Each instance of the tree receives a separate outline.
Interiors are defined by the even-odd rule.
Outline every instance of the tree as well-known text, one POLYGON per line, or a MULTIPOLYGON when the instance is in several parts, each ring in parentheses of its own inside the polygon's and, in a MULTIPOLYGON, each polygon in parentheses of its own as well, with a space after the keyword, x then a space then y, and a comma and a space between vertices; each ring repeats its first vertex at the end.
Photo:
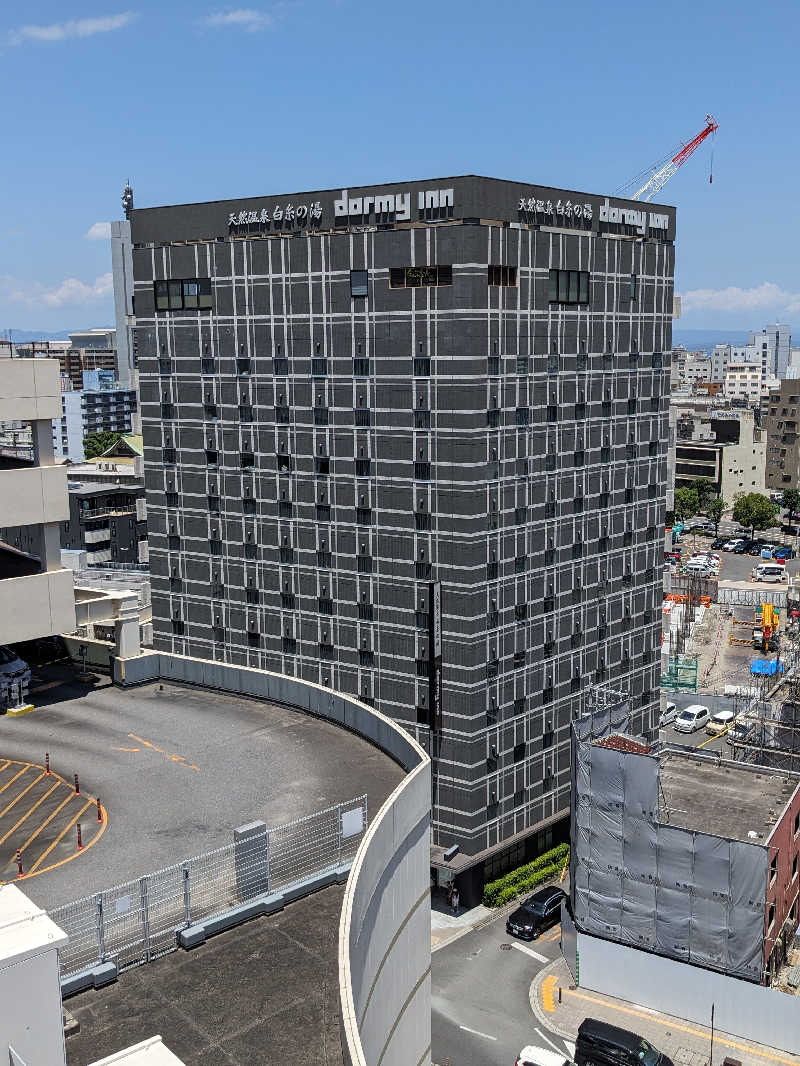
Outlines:
POLYGON ((122 437, 121 433, 113 431, 105 431, 89 434, 83 441, 85 459, 91 459, 100 455, 108 449, 122 437))
POLYGON ((676 490, 674 494, 674 513, 678 520, 683 522, 695 515, 699 508, 699 503, 697 494, 693 488, 687 487, 683 487, 676 490))
POLYGON ((718 531, 719 523, 723 515, 726 506, 726 502, 720 495, 708 501, 705 508, 708 518, 713 522, 714 526, 715 536, 718 536, 718 531))
POLYGON ((759 493, 739 494, 734 506, 733 513, 734 520, 743 526, 749 527, 751 531, 751 538, 754 538, 755 530, 761 530, 769 528, 774 525, 779 509, 768 497, 759 493))
POLYGON ((698 500, 698 510, 705 510, 709 501, 715 497, 717 489, 714 483, 709 478, 700 477, 694 479, 688 487, 696 493, 698 500))
POLYGON ((783 491, 782 504, 789 512, 789 524, 792 524, 794 516, 800 511, 800 492, 796 489, 788 489, 783 491))

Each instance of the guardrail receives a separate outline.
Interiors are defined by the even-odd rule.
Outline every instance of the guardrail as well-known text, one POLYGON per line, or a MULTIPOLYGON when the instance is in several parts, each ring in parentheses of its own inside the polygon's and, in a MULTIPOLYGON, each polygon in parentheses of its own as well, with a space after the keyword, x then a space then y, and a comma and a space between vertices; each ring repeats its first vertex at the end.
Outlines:
POLYGON ((258 898, 283 893, 309 880, 349 866, 367 827, 367 797, 363 796, 271 830, 261 823, 254 823, 254 831, 223 847, 51 910, 49 916, 69 937, 69 942, 59 953, 63 991, 68 994, 117 976, 122 971, 151 961, 177 949, 181 934, 258 898))

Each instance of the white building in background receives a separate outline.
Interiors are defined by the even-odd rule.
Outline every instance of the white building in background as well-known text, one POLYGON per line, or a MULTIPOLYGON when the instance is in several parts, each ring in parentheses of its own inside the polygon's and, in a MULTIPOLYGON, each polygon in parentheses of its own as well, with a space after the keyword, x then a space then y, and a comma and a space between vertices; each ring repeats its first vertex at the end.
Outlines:
POLYGON ((762 365, 762 378, 783 379, 787 377, 787 369, 790 363, 791 341, 791 327, 787 324, 776 323, 765 327, 762 331, 750 333, 750 345, 756 346, 762 365))
POLYGON ((84 389, 61 392, 62 418, 53 422, 53 443, 55 454, 74 463, 84 462, 85 457, 83 442, 88 435, 99 432, 114 431, 124 434, 131 433, 138 400, 134 390, 116 387, 112 372, 100 370, 82 372, 84 389))
POLYGON ((800 378, 800 348, 795 348, 790 348, 789 362, 785 377, 787 379, 795 379, 800 378))
POLYGON ((730 362, 725 369, 723 381, 723 391, 727 400, 743 402, 749 406, 759 404, 762 391, 762 368, 760 363, 745 361, 741 362, 730 362))
POLYGON ((724 383, 726 368, 732 363, 757 363, 761 366, 761 356, 755 345, 737 346, 724 343, 715 345, 711 353, 711 382, 724 383))

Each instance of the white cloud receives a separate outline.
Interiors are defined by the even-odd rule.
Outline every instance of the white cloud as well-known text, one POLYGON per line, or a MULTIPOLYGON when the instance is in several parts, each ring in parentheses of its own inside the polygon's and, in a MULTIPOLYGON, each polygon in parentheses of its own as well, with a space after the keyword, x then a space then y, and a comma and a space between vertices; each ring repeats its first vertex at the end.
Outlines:
POLYGON ((800 293, 792 293, 771 282, 764 282, 757 286, 747 289, 732 286, 724 289, 696 289, 681 294, 682 308, 683 313, 694 311, 707 311, 738 312, 765 309, 777 309, 792 312, 800 310, 800 293))
POLYGON ((111 226, 109 221, 98 221, 91 226, 85 235, 86 239, 93 240, 101 240, 110 239, 111 231, 111 226))
POLYGON ((38 282, 20 280, 10 276, 0 276, 0 297, 5 297, 8 301, 32 306, 43 305, 49 307, 82 306, 106 299, 113 294, 113 286, 112 273, 108 272, 95 278, 94 282, 86 283, 76 278, 67 278, 56 285, 48 286, 38 282))
POLYGON ((85 38, 123 28, 136 18, 136 13, 129 11, 114 15, 80 19, 42 25, 27 24, 10 31, 8 35, 8 42, 13 45, 20 45, 27 42, 44 43, 58 42, 74 38, 85 38))
POLYGON ((256 33, 271 26, 275 20, 269 14, 248 8, 244 8, 214 13, 201 20, 202 25, 213 27, 232 27, 242 29, 249 33, 256 33))

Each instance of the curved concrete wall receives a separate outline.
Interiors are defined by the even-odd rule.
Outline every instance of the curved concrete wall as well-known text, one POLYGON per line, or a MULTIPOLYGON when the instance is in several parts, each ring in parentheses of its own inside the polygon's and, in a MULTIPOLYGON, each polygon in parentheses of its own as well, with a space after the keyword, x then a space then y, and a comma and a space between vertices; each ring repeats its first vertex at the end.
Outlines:
POLYGON ((346 1066, 429 1066, 431 1050, 430 857, 431 766, 427 754, 410 736, 388 718, 359 701, 310 682, 264 671, 157 652, 115 662, 115 679, 129 684, 160 678, 179 680, 287 704, 336 722, 377 745, 408 771, 408 775, 389 795, 371 824, 357 852, 347 884, 339 929, 339 970, 343 1052, 346 1066))

